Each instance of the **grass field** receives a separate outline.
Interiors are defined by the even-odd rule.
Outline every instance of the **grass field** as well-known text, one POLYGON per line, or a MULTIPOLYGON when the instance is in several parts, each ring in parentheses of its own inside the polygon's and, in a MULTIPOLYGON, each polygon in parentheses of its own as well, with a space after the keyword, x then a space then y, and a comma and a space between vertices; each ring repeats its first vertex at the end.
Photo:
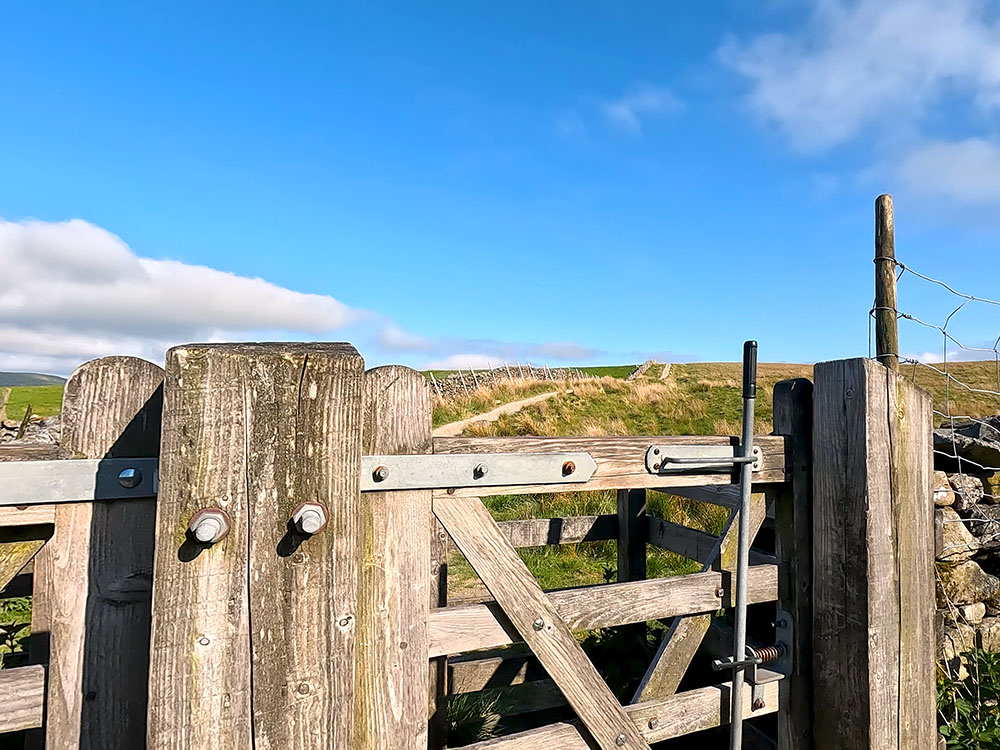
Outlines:
POLYGON ((25 386, 13 387, 6 408, 7 418, 11 420, 22 420, 26 408, 30 405, 34 414, 42 416, 51 416, 59 413, 61 406, 63 386, 59 385, 48 385, 44 386, 25 386))

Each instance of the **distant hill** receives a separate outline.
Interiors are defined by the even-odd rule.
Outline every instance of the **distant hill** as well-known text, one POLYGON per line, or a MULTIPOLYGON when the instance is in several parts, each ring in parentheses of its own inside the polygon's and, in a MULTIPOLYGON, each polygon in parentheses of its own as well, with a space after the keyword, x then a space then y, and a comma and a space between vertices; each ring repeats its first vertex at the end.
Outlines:
POLYGON ((58 376, 34 373, 4 372, 0 371, 0 387, 40 386, 49 385, 63 385, 67 379, 58 376))

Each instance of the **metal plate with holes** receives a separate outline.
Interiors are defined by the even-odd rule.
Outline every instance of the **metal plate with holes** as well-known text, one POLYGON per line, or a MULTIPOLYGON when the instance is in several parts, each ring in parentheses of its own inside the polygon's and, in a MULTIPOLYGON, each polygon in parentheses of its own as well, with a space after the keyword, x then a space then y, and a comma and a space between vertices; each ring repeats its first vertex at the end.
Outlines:
POLYGON ((417 489, 439 489, 498 486, 586 483, 596 471, 596 463, 588 453, 566 453, 393 455, 362 457, 361 491, 383 491, 417 489))
MULTIPOLYGON (((706 445, 652 445, 646 452, 645 462, 647 471, 654 474, 677 474, 715 472, 730 473, 736 470, 742 461, 737 455, 738 448, 734 446, 706 445)), ((752 465, 753 471, 760 471, 762 463, 762 452, 758 446, 753 446, 752 451, 753 460, 752 465)))
POLYGON ((140 458, 135 459, 92 459, 4 462, 0 463, 0 506, 17 506, 102 500, 117 500, 152 497, 158 492, 157 458, 140 458))

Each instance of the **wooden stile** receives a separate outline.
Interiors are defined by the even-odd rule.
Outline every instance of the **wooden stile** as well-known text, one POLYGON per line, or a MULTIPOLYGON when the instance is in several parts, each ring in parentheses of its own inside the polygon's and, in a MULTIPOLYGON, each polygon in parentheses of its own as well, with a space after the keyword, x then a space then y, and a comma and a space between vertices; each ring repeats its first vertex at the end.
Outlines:
POLYGON ((936 740, 935 716, 933 547, 930 396, 873 360, 855 359, 817 364, 815 371, 813 438, 813 637, 814 735, 815 747, 889 750, 933 747, 936 740))
POLYGON ((237 748, 322 748, 355 746, 354 673, 359 522, 363 360, 349 344, 284 344, 196 345, 175 348, 168 353, 156 555, 148 747, 191 750, 237 748), (214 506, 224 509, 233 521, 228 536, 209 548, 193 544, 186 535, 189 518, 196 510, 214 506), (314 536, 302 537, 289 523, 295 507, 306 501, 326 506, 328 525, 314 536))
POLYGON ((778 745, 783 750, 809 750, 813 747, 812 640, 812 440, 813 418, 813 383, 806 379, 794 379, 776 383, 773 393, 773 419, 775 432, 790 437, 789 481, 776 489, 775 507, 778 557, 786 563, 788 574, 781 579, 779 589, 779 607, 791 614, 794 627, 794 641, 792 657, 792 673, 788 678, 788 698, 778 715, 778 745))
MULTIPOLYGON (((363 551, 360 563, 357 625, 356 712, 358 731, 354 746, 372 750, 422 748, 427 747, 429 686, 427 624, 432 596, 431 549, 432 519, 430 490, 401 492, 367 493, 362 497, 361 528, 363 551)), ((409 368, 390 366, 375 369, 365 373, 363 447, 365 454, 416 454, 429 452, 431 444, 431 397, 426 378, 409 368)))
MULTIPOLYGON (((119 502, 62 504, 53 509, 54 533, 36 557, 30 652, 36 662, 48 661, 45 726, 47 749, 141 747, 144 743, 149 652, 150 603, 156 506, 154 499, 119 502)), ((163 370, 152 363, 129 357, 109 357, 88 362, 75 371, 65 386, 62 410, 62 458, 155 457, 159 451, 163 370)))

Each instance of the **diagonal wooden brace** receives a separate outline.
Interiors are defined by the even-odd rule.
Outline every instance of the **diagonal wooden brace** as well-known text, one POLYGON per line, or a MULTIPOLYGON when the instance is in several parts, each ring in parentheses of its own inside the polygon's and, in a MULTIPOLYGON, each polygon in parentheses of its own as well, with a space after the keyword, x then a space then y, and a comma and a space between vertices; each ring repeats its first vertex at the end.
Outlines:
POLYGON ((624 748, 634 750, 650 750, 642 734, 598 673, 569 629, 479 498, 463 498, 448 496, 434 498, 434 512, 518 632, 553 680, 601 750, 624 748))

